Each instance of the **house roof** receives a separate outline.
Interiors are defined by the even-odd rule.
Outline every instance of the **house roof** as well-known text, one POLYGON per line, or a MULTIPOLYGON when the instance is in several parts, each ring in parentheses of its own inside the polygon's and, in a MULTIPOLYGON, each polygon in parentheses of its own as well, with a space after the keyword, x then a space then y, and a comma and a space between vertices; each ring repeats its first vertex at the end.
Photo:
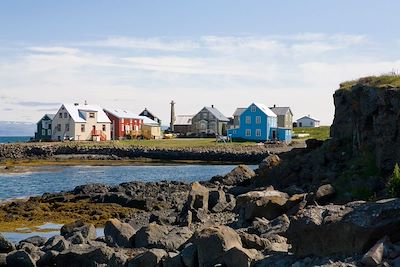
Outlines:
POLYGON ((255 105, 268 116, 271 117, 277 117, 277 115, 270 109, 265 105, 260 103, 252 103, 255 105))
POLYGON ((155 126, 160 126, 159 123, 145 116, 137 116, 137 118, 143 120, 143 124, 155 126))
POLYGON ((84 123, 86 122, 86 118, 85 117, 84 112, 97 112, 97 122, 102 123, 111 123, 110 119, 108 117, 100 106, 96 105, 83 105, 67 104, 63 104, 64 107, 70 115, 74 122, 80 122, 84 123))
POLYGON ((146 111, 148 115, 154 117, 154 118, 158 118, 158 116, 156 116, 146 108, 140 113, 140 116, 144 116, 145 111, 146 111))
POLYGON ((233 114, 234 118, 235 116, 239 116, 248 108, 237 108, 233 114))
POLYGON ((279 107, 273 106, 275 107, 270 107, 271 110, 277 115, 286 115, 288 111, 289 112, 292 114, 290 107, 279 107))
POLYGON ((224 121, 228 122, 229 120, 228 118, 224 116, 221 112, 214 107, 206 107, 208 106, 204 107, 206 109, 211 113, 220 121, 224 121))
POLYGON ((113 115, 118 118, 130 119, 135 118, 133 119, 138 119, 139 115, 136 115, 138 114, 129 110, 121 109, 117 109, 107 108, 103 110, 113 115))
POLYGON ((305 116, 296 120, 297 121, 298 121, 302 119, 309 119, 314 121, 319 122, 320 120, 312 118, 309 116, 305 116))
POLYGON ((53 120, 56 115, 57 114, 47 114, 43 115, 43 117, 36 123, 40 123, 46 116, 51 120, 53 120))
POLYGON ((191 125, 192 123, 192 121, 193 115, 177 115, 175 118, 174 126, 175 125, 191 125))

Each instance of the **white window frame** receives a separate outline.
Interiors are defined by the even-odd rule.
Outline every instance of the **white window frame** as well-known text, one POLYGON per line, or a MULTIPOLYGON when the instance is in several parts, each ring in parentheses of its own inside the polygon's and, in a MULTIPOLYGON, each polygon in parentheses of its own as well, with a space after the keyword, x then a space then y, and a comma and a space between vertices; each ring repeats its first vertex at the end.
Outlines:
POLYGON ((43 136, 46 135, 46 130, 44 129, 42 129, 42 134, 43 136))
POLYGON ((256 135, 257 137, 261 137, 261 129, 256 129, 256 135))
POLYGON ((245 136, 249 137, 250 135, 251 137, 251 129, 246 129, 245 132, 245 136))
POLYGON ((246 116, 245 119, 245 123, 247 124, 251 124, 251 116, 246 116))
POLYGON ((261 124, 261 116, 256 116, 256 124, 261 124))
POLYGON ((65 131, 69 131, 69 128, 70 130, 69 124, 65 124, 65 131))
POLYGON ((256 112, 256 106, 252 105, 254 106, 251 106, 251 112, 256 112))

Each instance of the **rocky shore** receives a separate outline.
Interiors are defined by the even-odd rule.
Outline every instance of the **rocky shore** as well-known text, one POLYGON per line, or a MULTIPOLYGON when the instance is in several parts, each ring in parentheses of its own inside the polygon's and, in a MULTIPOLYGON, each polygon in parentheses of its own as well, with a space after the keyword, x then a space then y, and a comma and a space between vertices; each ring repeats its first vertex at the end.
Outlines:
MULTIPOLYGON (((400 161, 393 149, 400 145, 400 132, 397 125, 388 122, 400 114, 400 90, 389 87, 373 88, 361 82, 348 89, 335 92, 335 119, 330 141, 307 140, 307 147, 280 154, 260 154, 259 168, 255 171, 242 164, 226 175, 213 177, 207 182, 188 184, 176 182, 143 183, 131 182, 113 186, 100 184, 82 185, 70 192, 47 194, 21 202, 10 202, 0 206, 0 214, 11 224, 23 217, 27 221, 32 218, 30 212, 37 207, 44 207, 49 213, 54 209, 75 204, 93 205, 94 210, 71 212, 71 216, 81 215, 62 227, 60 234, 49 239, 34 237, 12 244, 0 235, 0 266, 102 266, 147 267, 237 267, 292 266, 400 266, 400 199, 392 198, 387 186, 387 178, 395 163, 400 161), (97 237, 94 224, 100 221, 104 224, 104 237, 97 237), (106 213, 99 207, 115 207, 114 212, 106 213), (382 146, 381 139, 392 143, 382 146)), ((88 154, 95 152, 88 148, 88 154)))
POLYGON ((128 146, 121 146, 111 143, 104 144, 82 143, 64 142, 66 143, 50 143, 4 144, 0 144, 0 161, 11 160, 42 159, 53 159, 57 160, 64 159, 73 158, 109 160, 134 159, 175 160, 181 160, 188 161, 192 160, 213 162, 212 161, 224 162, 257 163, 264 159, 270 152, 277 153, 286 152, 294 148, 304 147, 304 143, 300 142, 289 146, 282 144, 259 145, 247 146, 226 146, 210 147, 164 148, 150 147, 128 146))

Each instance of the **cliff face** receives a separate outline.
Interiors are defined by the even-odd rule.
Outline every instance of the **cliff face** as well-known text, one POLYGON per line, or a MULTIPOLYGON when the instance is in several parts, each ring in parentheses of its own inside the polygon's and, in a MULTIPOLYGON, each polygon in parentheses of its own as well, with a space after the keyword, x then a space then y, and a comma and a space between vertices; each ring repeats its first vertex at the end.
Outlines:
POLYGON ((349 89, 340 89, 334 94, 335 114, 335 118, 331 130, 331 138, 351 142, 353 155, 357 155, 364 152, 372 153, 375 159, 377 167, 384 173, 392 171, 396 162, 400 162, 400 88, 386 87, 372 87, 360 84, 358 84, 349 89))

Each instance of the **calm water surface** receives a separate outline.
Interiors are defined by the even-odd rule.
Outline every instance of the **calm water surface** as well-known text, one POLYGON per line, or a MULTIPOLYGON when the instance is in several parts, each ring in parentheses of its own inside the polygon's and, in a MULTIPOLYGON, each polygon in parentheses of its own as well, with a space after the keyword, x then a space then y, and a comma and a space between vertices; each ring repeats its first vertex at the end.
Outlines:
POLYGON ((25 142, 29 141, 31 137, 29 136, 0 136, 0 144, 13 143, 25 142))
MULTIPOLYGON (((153 165, 149 166, 86 166, 64 167, 50 167, 44 172, 17 173, 9 174, 0 174, 0 202, 7 199, 20 198, 42 194, 46 192, 53 192, 68 191, 73 189, 79 185, 93 183, 103 183, 111 185, 119 184, 124 182, 135 181, 152 182, 164 180, 171 180, 188 182, 209 180, 213 176, 218 175, 222 175, 232 170, 237 165, 168 165, 156 166, 153 165)), ((254 165, 249 167, 255 168, 254 165)))

